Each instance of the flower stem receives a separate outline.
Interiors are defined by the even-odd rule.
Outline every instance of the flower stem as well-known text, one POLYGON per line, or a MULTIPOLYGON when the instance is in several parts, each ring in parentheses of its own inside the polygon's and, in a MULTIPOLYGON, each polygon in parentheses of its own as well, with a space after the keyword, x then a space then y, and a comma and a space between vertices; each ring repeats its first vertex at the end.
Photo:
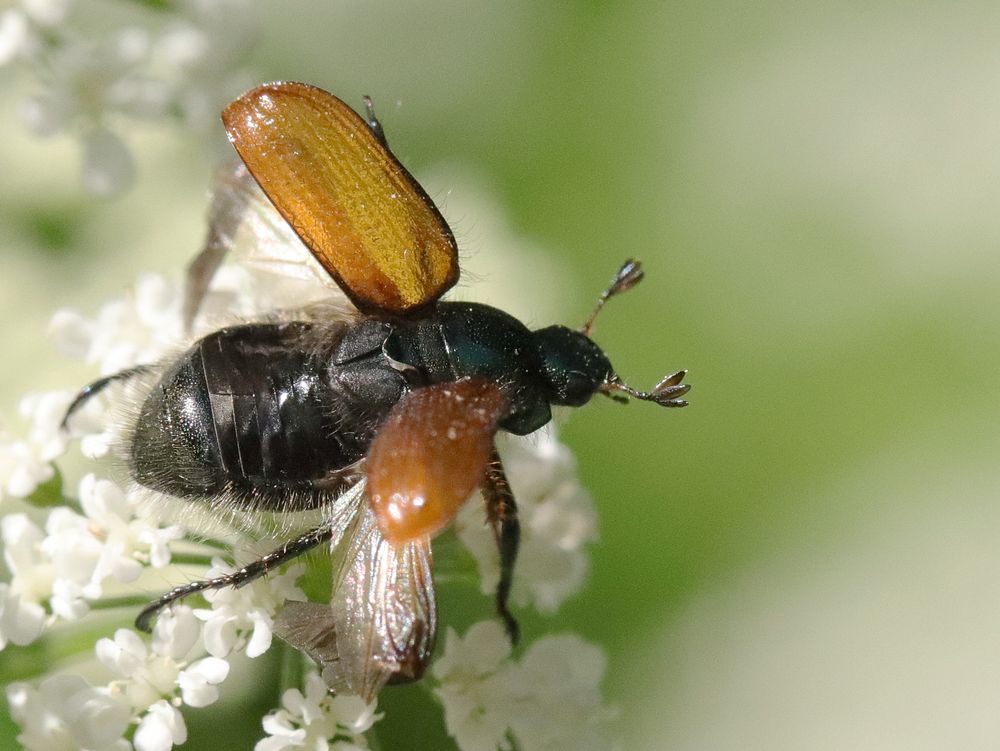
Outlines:
POLYGON ((171 564, 182 565, 198 565, 207 567, 211 566, 213 556, 194 553, 179 553, 173 552, 170 559, 171 564))
POLYGON ((109 610, 119 608, 144 606, 149 603, 149 598, 142 596, 123 596, 112 598, 104 598, 90 602, 89 605, 92 610, 109 610))

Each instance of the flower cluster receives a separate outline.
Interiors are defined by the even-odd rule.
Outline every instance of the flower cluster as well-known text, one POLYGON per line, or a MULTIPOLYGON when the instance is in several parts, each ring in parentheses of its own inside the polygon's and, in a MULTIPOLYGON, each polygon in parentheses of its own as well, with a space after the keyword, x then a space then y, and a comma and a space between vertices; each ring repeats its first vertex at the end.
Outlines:
MULTIPOLYGON (((0 584, 0 649, 57 637, 94 609, 132 618, 137 613, 136 591, 163 588, 163 582, 220 577, 275 545, 235 530, 225 547, 193 535, 184 525, 152 517, 147 492, 117 484, 106 459, 117 433, 115 404, 128 398, 129 385, 113 385, 75 413, 67 432, 60 425, 73 391, 32 395, 21 401, 22 426, 0 434, 0 525, 9 580, 0 584), (73 480, 74 460, 85 469, 73 480)), ((234 655, 259 656, 271 647, 273 618, 285 601, 305 599, 296 582, 305 568, 296 563, 243 587, 204 592, 202 599, 161 614, 151 641, 125 627, 96 642, 89 677, 104 670, 108 680, 95 683, 72 673, 47 675, 42 664, 34 681, 12 683, 6 692, 12 715, 23 729, 18 741, 27 749, 106 749, 166 751, 186 739, 183 709, 194 710, 216 702, 234 655)), ((422 683, 443 705, 447 728, 463 751, 517 748, 606 748, 603 732, 608 715, 597 689, 605 667, 601 650, 569 635, 539 638, 514 662, 502 628, 493 622, 476 625, 462 639, 449 630, 441 659, 422 683)), ((582 586, 587 563, 583 547, 597 536, 593 505, 575 477, 573 458, 550 430, 528 438, 501 441, 499 447, 520 507, 522 546, 512 594, 515 602, 549 614, 582 586)), ((183 341, 181 284, 145 274, 127 294, 104 305, 93 319, 67 309, 55 313, 49 331, 61 353, 87 362, 103 375, 164 358, 183 341)), ((279 708, 262 719, 265 734, 257 751, 307 748, 344 750, 368 748, 365 737, 380 715, 358 697, 329 695, 321 678, 310 673, 302 686, 287 687, 279 708)), ((223 267, 203 305, 203 331, 228 313, 250 318, 273 308, 279 280, 238 267, 223 267)), ((457 521, 457 535, 479 566, 484 593, 496 586, 497 552, 480 503, 469 503, 457 521)))
MULTIPOLYGON (((116 485, 99 459, 109 450, 114 394, 93 399, 73 420, 73 432, 92 468, 75 487, 75 498, 65 497, 41 519, 31 504, 10 505, 58 475, 54 463, 72 446, 59 426, 72 392, 29 396, 21 405, 27 425, 26 438, 0 437, 0 480, 10 509, 0 522, 10 582, 0 584, 0 645, 32 643, 58 621, 75 621, 102 603, 109 585, 135 584, 148 568, 166 569, 179 545, 203 551, 180 524, 162 524, 146 515, 140 498, 116 485)), ((161 751, 183 742, 187 732, 179 707, 200 708, 216 701, 233 653, 259 656, 272 644, 272 616, 285 600, 304 599, 295 583, 303 568, 296 564, 245 587, 205 593, 208 608, 177 607, 158 621, 151 645, 129 628, 96 643, 96 659, 113 678, 96 687, 78 676, 54 674, 35 687, 18 682, 7 689, 12 714, 24 729, 19 741, 27 748, 114 748, 161 751)), ((506 748, 511 735, 522 749, 564 747, 600 747, 601 727, 607 715, 596 689, 604 669, 601 651, 572 636, 546 637, 531 645, 518 663, 509 660, 509 647, 498 623, 476 625, 462 641, 452 632, 428 683, 444 707, 448 729, 463 750, 506 748)), ((509 440, 500 445, 519 503, 524 540, 513 592, 515 601, 549 613, 580 587, 587 567, 582 547, 596 536, 594 509, 575 477, 572 457, 549 430, 527 440, 509 440)), ((181 336, 179 286, 147 274, 126 297, 105 304, 93 320, 67 310, 56 313, 50 330, 61 352, 91 362, 104 374, 162 357, 181 336)), ((303 689, 287 689, 280 708, 263 719, 266 736, 258 745, 259 751, 299 748, 367 748, 363 735, 377 719, 373 708, 355 697, 329 695, 321 679, 311 674, 303 689)), ((458 536, 479 563, 485 593, 495 587, 497 549, 484 522, 481 504, 468 504, 457 522, 458 536)), ((222 274, 206 310, 238 309, 252 314, 254 301, 235 298, 256 287, 235 270, 222 274)), ((232 572, 231 563, 204 555, 207 566, 194 574, 206 579, 232 572)), ((234 553, 237 560, 253 558, 260 544, 249 540, 234 553)))
POLYGON ((363 734, 371 728, 380 716, 375 714, 374 707, 355 696, 331 694, 326 685, 316 672, 306 675, 304 690, 293 688, 284 691, 280 708, 264 717, 262 724, 267 736, 256 744, 255 751, 287 751, 291 749, 331 749, 335 751, 358 751, 369 748, 363 734))
POLYGON ((561 749, 604 751, 611 746, 606 735, 606 724, 614 715, 602 702, 599 687, 607 661, 602 651, 572 634, 546 636, 533 643, 518 662, 509 661, 510 648, 498 623, 489 621, 475 624, 462 639, 449 628, 444 652, 432 669, 436 685, 434 692, 444 705, 446 726, 463 751, 491 751, 515 747, 523 751, 557 751, 561 749))
POLYGON ((160 569, 170 562, 169 542, 183 537, 183 530, 177 525, 162 526, 148 519, 136 516, 136 507, 113 482, 88 473, 79 484, 79 509, 59 505, 48 513, 43 530, 25 513, 10 513, 0 520, 6 566, 11 575, 10 583, 0 584, 0 647, 10 641, 23 647, 41 635, 43 625, 58 620, 78 620, 90 610, 90 603, 100 600, 106 580, 129 583, 137 580, 145 565, 160 569))
POLYGON ((103 9, 94 8, 88 13, 73 0, 22 0, 0 14, 0 67, 18 63, 35 73, 43 87, 20 103, 20 114, 27 127, 40 136, 68 133, 79 139, 83 158, 82 178, 88 192, 107 197, 127 188, 134 176, 134 161, 117 125, 122 120, 153 121, 178 117, 189 126, 200 129, 213 121, 222 104, 246 86, 249 77, 237 67, 255 33, 250 6, 246 0, 183 0, 155 10, 122 2, 122 16, 136 16, 133 22, 104 28, 103 9))

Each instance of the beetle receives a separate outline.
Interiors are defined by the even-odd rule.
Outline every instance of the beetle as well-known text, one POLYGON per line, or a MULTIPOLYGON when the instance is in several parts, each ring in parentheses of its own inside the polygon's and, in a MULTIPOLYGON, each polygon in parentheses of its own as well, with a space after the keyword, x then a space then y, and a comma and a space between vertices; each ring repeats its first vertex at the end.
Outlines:
POLYGON ((523 436, 550 422, 552 406, 582 406, 595 394, 651 401, 666 407, 685 407, 685 370, 666 376, 648 393, 626 386, 590 335, 597 314, 610 298, 635 286, 644 276, 639 261, 626 260, 580 330, 555 325, 533 331, 505 312, 485 304, 439 301, 459 278, 456 239, 431 199, 393 154, 368 97, 364 117, 329 92, 301 83, 277 82, 251 89, 226 107, 221 118, 242 163, 221 171, 213 197, 206 245, 189 267, 183 315, 190 328, 221 262, 241 231, 249 231, 254 249, 271 264, 317 280, 330 288, 331 302, 280 311, 265 320, 236 323, 204 335, 180 354, 154 365, 140 365, 92 383, 80 392, 65 418, 112 381, 138 379, 147 385, 121 448, 133 482, 213 511, 288 512, 322 510, 322 523, 230 575, 178 586, 143 609, 135 624, 146 631, 161 608, 197 591, 245 584, 319 544, 343 548, 330 603, 286 603, 275 624, 276 633, 317 660, 329 685, 372 699, 386 683, 417 680, 428 666, 437 624, 430 543, 478 487, 499 549, 501 573, 494 602, 512 643, 520 632, 508 603, 520 536, 516 503, 493 441, 499 430, 523 436))

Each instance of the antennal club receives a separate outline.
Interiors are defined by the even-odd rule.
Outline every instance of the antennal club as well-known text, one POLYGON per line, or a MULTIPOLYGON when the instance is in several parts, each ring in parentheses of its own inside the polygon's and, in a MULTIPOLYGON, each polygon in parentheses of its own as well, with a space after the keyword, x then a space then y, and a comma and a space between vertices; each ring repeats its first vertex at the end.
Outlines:
POLYGON ((610 286, 602 292, 593 311, 581 330, 583 334, 589 337, 597 316, 611 297, 629 290, 641 281, 644 275, 640 261, 628 258, 618 271, 610 286))
POLYGON ((691 385, 680 383, 687 375, 687 370, 682 370, 666 376, 662 379, 648 392, 639 391, 623 383, 617 375, 610 376, 600 389, 602 393, 618 401, 627 401, 623 394, 636 399, 653 402, 661 406, 672 408, 679 408, 687 406, 688 402, 681 398, 690 391, 691 385))

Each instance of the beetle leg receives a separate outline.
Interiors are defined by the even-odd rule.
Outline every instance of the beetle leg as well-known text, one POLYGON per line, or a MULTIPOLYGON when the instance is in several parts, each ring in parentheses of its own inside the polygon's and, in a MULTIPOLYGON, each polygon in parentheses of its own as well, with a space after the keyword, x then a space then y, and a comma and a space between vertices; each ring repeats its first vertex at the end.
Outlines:
POLYGON ((66 430, 70 417, 88 401, 113 383, 130 379, 135 376, 150 372, 154 366, 148 365, 136 365, 122 370, 114 374, 97 379, 80 390, 68 407, 59 426, 66 430))
POLYGON ((508 602, 512 584, 513 571, 518 552, 520 540, 520 526, 518 518, 516 502, 505 474, 499 455, 494 447, 482 487, 486 507, 487 519, 490 524, 498 547, 500 558, 500 575, 496 591, 496 606, 498 614, 503 620, 512 645, 516 645, 520 637, 520 628, 518 622, 510 611, 508 602))
POLYGON ((197 581, 176 587, 155 600, 141 611, 135 622, 136 629, 148 632, 152 630, 152 621, 161 610, 178 600, 198 592, 229 587, 239 588, 265 575, 272 569, 307 552, 314 547, 331 539, 334 530, 332 525, 328 523, 309 531, 268 554, 244 566, 233 573, 211 579, 197 581))

